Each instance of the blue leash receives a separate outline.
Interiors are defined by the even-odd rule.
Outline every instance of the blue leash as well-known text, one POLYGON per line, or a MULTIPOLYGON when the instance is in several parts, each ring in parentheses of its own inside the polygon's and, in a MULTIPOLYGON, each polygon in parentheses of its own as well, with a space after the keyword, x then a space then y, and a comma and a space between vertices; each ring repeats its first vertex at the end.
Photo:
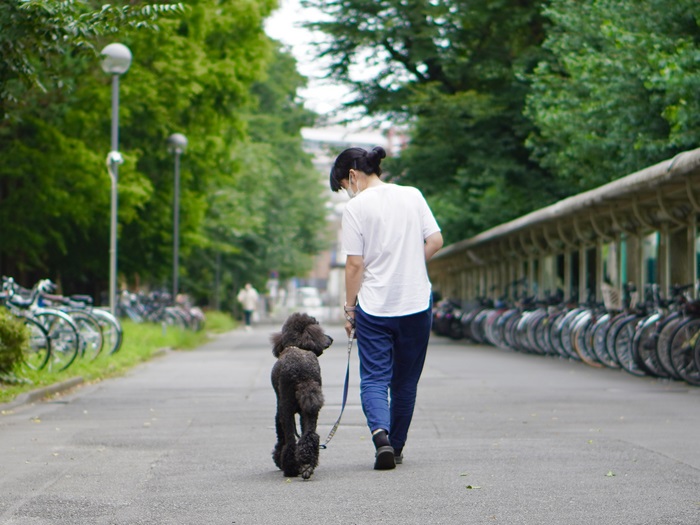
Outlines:
POLYGON ((325 442, 320 445, 320 449, 326 449, 328 444, 335 434, 339 426, 346 404, 349 386, 350 360, 352 347, 354 336, 354 327, 351 331, 348 342, 348 357, 346 373, 343 396, 340 414, 337 420, 331 430, 325 442))

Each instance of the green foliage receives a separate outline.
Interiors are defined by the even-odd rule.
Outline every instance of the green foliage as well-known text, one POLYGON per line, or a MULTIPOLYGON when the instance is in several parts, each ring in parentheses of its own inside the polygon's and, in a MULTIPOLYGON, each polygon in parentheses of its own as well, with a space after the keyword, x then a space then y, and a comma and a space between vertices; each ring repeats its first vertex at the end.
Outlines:
POLYGON ((65 56, 96 53, 95 37, 118 33, 121 28, 157 28, 156 22, 160 17, 182 14, 185 9, 182 3, 166 4, 147 4, 142 6, 137 2, 124 6, 105 4, 98 9, 89 2, 70 0, 58 1, 52 0, 8 0, 0 4, 0 47, 3 59, 0 63, 0 108, 4 109, 0 115, 4 119, 11 118, 13 109, 22 103, 26 89, 34 87, 45 93, 65 86, 62 67, 65 56))
POLYGON ((331 61, 330 76, 354 87, 354 104, 378 119, 387 118, 405 125, 411 140, 398 159, 389 159, 386 164, 394 179, 420 187, 432 205, 447 241, 451 243, 577 192, 586 190, 697 146, 700 139, 698 119, 700 80, 700 4, 694 0, 600 0, 584 1, 574 0, 473 2, 465 0, 329 0, 306 0, 306 4, 322 9, 329 17, 307 25, 325 32, 331 39, 319 47, 318 54, 331 61))
POLYGON ((11 315, 5 308, 0 306, 0 383, 2 376, 10 376, 20 363, 22 359, 23 352, 29 343, 29 333, 23 322, 19 319, 11 315))
MULTIPOLYGON (((307 273, 312 267, 312 257, 326 247, 324 189, 310 158, 302 149, 301 127, 313 124, 313 117, 293 95, 305 80, 296 72, 293 60, 289 55, 275 50, 265 72, 264 78, 252 86, 251 95, 255 103, 243 117, 248 137, 239 143, 231 153, 231 162, 236 167, 233 181, 223 178, 215 183, 209 192, 209 213, 205 222, 206 236, 212 243, 193 255, 200 267, 187 278, 191 284, 211 285, 220 273, 220 285, 230 291, 226 300, 231 301, 234 294, 245 282, 251 282, 261 291, 271 271, 275 271, 283 279, 307 273)), ((229 308, 236 306, 229 301, 229 308)))
POLYGON ((26 0, 0 5, 0 49, 8 60, 0 69, 0 101, 4 116, 0 123, 0 216, 5 226, 0 251, 0 269, 28 285, 42 276, 61 282, 65 291, 99 294, 107 289, 110 209, 110 179, 104 161, 110 146, 111 114, 111 79, 101 71, 96 50, 115 40, 128 46, 134 57, 129 71, 120 77, 119 148, 126 162, 119 167, 118 202, 118 266, 121 284, 144 287, 167 287, 172 276, 174 157, 167 147, 167 137, 177 131, 189 137, 188 150, 181 156, 180 185, 180 284, 201 303, 224 287, 238 287, 243 279, 261 284, 272 269, 290 276, 308 270, 313 256, 325 245, 318 235, 325 223, 323 204, 312 164, 301 148, 300 128, 314 120, 294 95, 303 82, 290 56, 279 51, 263 32, 262 22, 276 5, 275 0, 194 0, 184 4, 151 4, 135 0, 101 7, 91 2, 26 0), (22 40, 24 46, 12 47, 13 40, 22 40))
MULTIPOLYGON (((130 47, 135 60, 120 80, 120 150, 126 160, 119 170, 119 279, 130 286, 168 287, 172 265, 174 174, 166 137, 175 132, 185 133, 190 145, 181 158, 180 207, 180 284, 200 302, 225 299, 248 280, 261 290, 271 270, 286 278, 310 270, 314 255, 327 246, 322 182, 301 146, 300 130, 315 120, 295 95, 305 80, 296 72, 293 58, 265 36, 261 24, 277 4, 275 0, 192 0, 184 4, 126 0, 107 5, 90 1, 12 0, 0 3, 0 221, 3 226, 0 272, 15 275, 24 285, 47 275, 62 283, 66 291, 98 294, 107 288, 111 183, 104 162, 110 147, 110 79, 99 67, 98 49, 116 40, 130 47)), ((331 36, 318 50, 332 64, 329 76, 355 87, 354 105, 380 120, 388 118, 409 130, 410 145, 385 162, 390 178, 419 187, 430 201, 449 244, 581 190, 585 190, 696 146, 700 139, 700 40, 698 34, 700 8, 694 0, 491 1, 443 0, 305 0, 330 16, 309 25, 331 36)))
POLYGON ((386 163, 394 178, 421 188, 430 201, 447 242, 453 242, 554 200, 561 195, 550 174, 531 161, 524 142, 533 128, 522 112, 528 87, 524 74, 532 69, 540 55, 539 45, 543 37, 542 20, 539 13, 540 2, 501 1, 497 2, 471 2, 452 0, 404 2, 400 0, 384 0, 380 2, 307 0, 307 4, 325 10, 329 19, 309 24, 333 37, 319 52, 332 60, 331 76, 351 84, 355 89, 356 99, 352 104, 361 106, 376 117, 385 116, 408 124, 411 141, 399 159, 386 163))
POLYGON ((644 2, 629 0, 598 0, 590 3, 571 0, 553 0, 545 12, 552 23, 543 47, 551 54, 538 65, 532 77, 533 84, 526 110, 537 125, 537 131, 532 133, 529 142, 541 164, 555 171, 574 192, 588 189, 673 156, 677 152, 696 147, 700 138, 700 126, 696 117, 700 108, 697 93, 700 88, 700 50, 698 36, 700 6, 695 0, 651 0, 644 2))

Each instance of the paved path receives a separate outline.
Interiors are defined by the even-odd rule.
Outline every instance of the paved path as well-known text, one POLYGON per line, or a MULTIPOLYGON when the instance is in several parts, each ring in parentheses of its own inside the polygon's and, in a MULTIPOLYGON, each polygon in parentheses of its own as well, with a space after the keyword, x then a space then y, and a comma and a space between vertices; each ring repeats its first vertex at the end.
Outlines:
MULTIPOLYGON (((357 359, 354 355, 349 406, 338 431, 310 482, 285 478, 272 462, 274 399, 268 376, 273 362, 267 337, 274 327, 257 327, 253 332, 233 331, 194 351, 167 353, 123 377, 81 387, 52 401, 18 407, 0 416, 0 525, 51 524, 358 524, 583 524, 700 524, 700 389, 625 375, 619 371, 593 369, 578 363, 525 355, 433 337, 404 463, 394 471, 372 471, 373 450, 358 402, 357 359)), ((327 330, 337 341, 321 359, 327 405, 322 412, 320 433, 323 440, 339 412, 347 352, 340 326, 327 330)))

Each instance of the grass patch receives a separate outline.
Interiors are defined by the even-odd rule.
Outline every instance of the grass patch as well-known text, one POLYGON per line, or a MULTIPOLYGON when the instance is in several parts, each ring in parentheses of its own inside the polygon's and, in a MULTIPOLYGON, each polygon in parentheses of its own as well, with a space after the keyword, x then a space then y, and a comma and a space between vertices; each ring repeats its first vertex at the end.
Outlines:
POLYGON ((74 363, 62 372, 36 371, 23 368, 16 373, 22 382, 18 384, 0 384, 0 403, 10 402, 19 394, 67 380, 74 377, 81 377, 87 382, 94 382, 110 377, 122 375, 135 366, 152 358, 156 353, 165 348, 183 350, 196 348, 209 340, 211 334, 221 333, 234 329, 238 324, 230 315, 220 312, 206 312, 207 322, 204 330, 197 332, 170 327, 165 330, 159 325, 149 324, 137 324, 127 320, 122 321, 124 336, 122 348, 114 355, 102 354, 92 361, 83 360, 78 357, 74 363))

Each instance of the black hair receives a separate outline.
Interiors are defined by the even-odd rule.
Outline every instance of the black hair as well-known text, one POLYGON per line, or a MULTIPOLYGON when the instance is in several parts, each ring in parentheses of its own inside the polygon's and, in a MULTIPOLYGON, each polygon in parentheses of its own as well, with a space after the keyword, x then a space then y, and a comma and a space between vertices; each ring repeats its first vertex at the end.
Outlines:
POLYGON ((382 159, 386 157, 386 153, 383 147, 376 146, 369 152, 360 147, 349 148, 343 151, 336 159, 330 171, 330 186, 332 191, 336 192, 341 189, 340 181, 349 177, 349 169, 355 169, 361 171, 367 174, 375 174, 380 177, 382 173, 380 165, 382 159))

